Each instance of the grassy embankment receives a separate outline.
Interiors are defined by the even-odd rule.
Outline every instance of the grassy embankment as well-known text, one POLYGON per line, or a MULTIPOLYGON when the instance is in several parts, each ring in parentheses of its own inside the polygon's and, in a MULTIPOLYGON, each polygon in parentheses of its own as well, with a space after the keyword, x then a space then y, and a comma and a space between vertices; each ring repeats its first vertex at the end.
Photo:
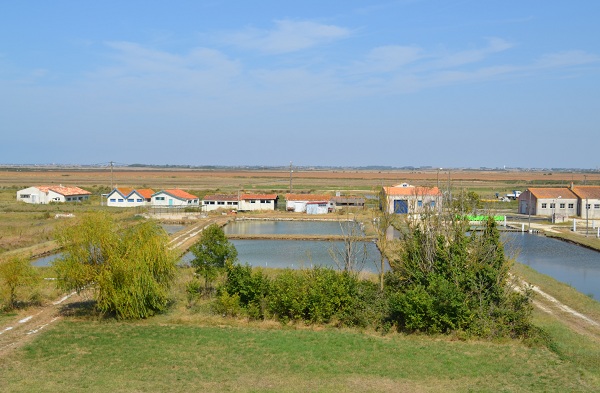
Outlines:
MULTIPOLYGON (((122 322, 78 314, 83 308, 70 309, 65 317, 24 347, 0 358, 0 390, 8 392, 74 390, 99 391, 186 391, 193 390, 226 391, 397 391, 594 391, 600 384, 600 342, 596 339, 574 333, 554 317, 535 311, 534 318, 536 325, 544 328, 553 340, 549 348, 540 344, 528 345, 520 341, 506 340, 497 342, 465 341, 446 336, 435 337, 343 329, 326 326, 284 325, 268 321, 250 321, 245 318, 225 318, 211 313, 208 301, 201 300, 190 307, 185 294, 185 285, 192 277, 192 269, 180 269, 173 295, 174 303, 167 313, 144 321, 122 322)), ((515 272, 571 306, 596 318, 600 315, 600 304, 566 286, 521 265, 515 265, 515 272)))

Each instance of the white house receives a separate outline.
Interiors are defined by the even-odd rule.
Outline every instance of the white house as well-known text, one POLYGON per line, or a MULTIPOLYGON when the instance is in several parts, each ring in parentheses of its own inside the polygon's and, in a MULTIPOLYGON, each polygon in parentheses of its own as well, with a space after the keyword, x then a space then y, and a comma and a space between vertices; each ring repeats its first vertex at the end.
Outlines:
POLYGON ((295 194, 289 193, 285 195, 286 201, 286 210, 296 212, 307 212, 307 204, 316 202, 323 203, 327 204, 327 208, 331 207, 331 202, 330 204, 331 197, 326 195, 302 194, 295 194))
POLYGON ((59 203, 68 202, 79 202, 88 200, 91 193, 78 187, 67 187, 60 185, 58 186, 43 186, 31 187, 17 191, 17 200, 33 204, 47 204, 53 202, 59 203))
POLYGON ((440 211, 442 204, 442 194, 438 187, 427 187, 413 186, 405 183, 389 187, 384 187, 384 192, 387 199, 387 208, 389 213, 406 214, 421 213, 429 209, 430 210, 440 211))
POLYGON ((116 188, 107 195, 107 206, 118 207, 131 207, 146 206, 151 204, 151 200, 154 193, 153 189, 142 189, 120 188, 116 188))
POLYGON ((174 207, 195 206, 199 206, 199 198, 196 196, 179 189, 166 189, 153 194, 151 197, 151 202, 152 206, 165 207, 174 207))
POLYGON ((208 195, 203 198, 202 203, 203 208, 207 211, 212 211, 220 209, 237 210, 239 206, 238 195, 213 194, 215 195, 208 195))
POLYGON ((239 201, 239 211, 250 211, 271 210, 275 210, 277 207, 277 202, 278 198, 277 194, 242 194, 239 201))

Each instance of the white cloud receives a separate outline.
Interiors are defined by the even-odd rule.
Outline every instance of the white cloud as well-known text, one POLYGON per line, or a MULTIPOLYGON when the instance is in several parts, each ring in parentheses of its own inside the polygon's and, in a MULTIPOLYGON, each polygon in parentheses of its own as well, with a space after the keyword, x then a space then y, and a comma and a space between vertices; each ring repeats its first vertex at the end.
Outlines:
POLYGON ((570 51, 549 54, 543 55, 533 66, 543 68, 565 67, 596 63, 600 61, 600 57, 596 55, 591 54, 578 50, 570 51))
POLYGON ((279 20, 275 22, 275 28, 271 30, 263 30, 254 28, 250 28, 243 31, 223 34, 221 40, 229 44, 246 49, 258 50, 262 52, 278 54, 294 52, 314 47, 325 44, 351 36, 351 31, 345 28, 333 25, 329 25, 308 21, 279 20))
POLYGON ((449 53, 440 55, 438 60, 435 64, 435 66, 440 68, 455 67, 479 62, 485 60, 489 55, 508 50, 514 45, 500 38, 490 38, 486 47, 449 53))
POLYGON ((421 48, 412 46, 389 45, 375 48, 367 55, 365 61, 357 63, 353 71, 365 73, 372 72, 392 72, 397 70, 422 58, 423 56, 421 48))

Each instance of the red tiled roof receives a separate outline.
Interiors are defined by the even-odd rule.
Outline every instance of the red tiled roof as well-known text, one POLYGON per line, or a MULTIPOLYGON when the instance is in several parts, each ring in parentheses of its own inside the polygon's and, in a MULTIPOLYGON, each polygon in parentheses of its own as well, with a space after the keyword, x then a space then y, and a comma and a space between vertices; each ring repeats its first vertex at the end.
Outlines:
POLYGON ((572 189, 573 193, 580 197, 578 198, 585 199, 600 199, 600 186, 574 186, 572 189))
POLYGON ((284 198, 288 201, 329 201, 332 197, 325 195, 303 194, 292 194, 288 193, 284 198))
POLYGON ((178 189, 168 189, 166 190, 161 191, 158 193, 162 192, 166 193, 179 199, 184 199, 189 200, 194 199, 198 199, 198 197, 194 195, 188 193, 182 190, 178 189))
POLYGON ((126 197, 130 195, 134 190, 131 188, 116 188, 114 189, 122 195, 122 196, 126 197))
POLYGON ((144 198, 146 199, 150 199, 155 192, 151 189, 136 189, 135 191, 139 194, 144 198))
POLYGON ((82 189, 78 187, 72 186, 40 186, 36 187, 41 191, 46 193, 50 190, 64 196, 90 195, 91 195, 91 192, 82 189))
POLYGON ((566 187, 549 187, 547 188, 530 188, 528 189, 536 198, 541 199, 550 199, 554 198, 571 199, 577 199, 577 195, 574 194, 571 190, 566 187))
POLYGON ((238 201, 238 196, 236 195, 216 194, 212 194, 214 195, 207 195, 202 199, 205 201, 238 201))
POLYGON ((406 187, 384 187, 384 190, 387 196, 393 195, 396 196, 425 196, 423 195, 432 196, 437 196, 442 195, 438 187, 432 187, 430 188, 426 187, 422 187, 408 186, 406 187))
POLYGON ((278 198, 277 194, 242 194, 240 198, 242 200, 254 199, 269 200, 275 200, 278 198))

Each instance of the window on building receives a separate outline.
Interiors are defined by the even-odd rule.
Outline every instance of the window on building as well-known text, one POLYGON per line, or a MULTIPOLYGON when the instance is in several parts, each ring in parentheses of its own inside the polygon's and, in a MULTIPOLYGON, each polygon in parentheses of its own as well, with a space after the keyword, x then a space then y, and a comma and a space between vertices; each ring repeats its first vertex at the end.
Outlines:
POLYGON ((164 201, 165 199, 165 197, 155 197, 155 200, 158 201, 164 201))
POLYGON ((573 209, 574 208, 574 204, 573 203, 569 203, 568 206, 569 209, 573 209))
POLYGON ((554 209, 555 207, 555 203, 551 203, 550 206, 550 208, 554 209))
POLYGON ((139 199, 139 198, 135 201, 139 202, 143 202, 143 199, 139 199))
POLYGON ((269 203, 269 201, 267 200, 261 200, 260 203, 266 204, 264 203, 269 203))
POLYGON ((129 198, 128 200, 127 198, 127 202, 134 202, 134 199, 133 198, 129 198))
POLYGON ((116 202, 116 199, 115 198, 111 198, 110 201, 111 202, 116 202))
POLYGON ((594 209, 600 209, 600 204, 594 204, 594 209))
POLYGON ((431 208, 434 208, 436 204, 435 201, 431 201, 430 204, 431 208))
POLYGON ((422 200, 418 200, 417 202, 417 206, 420 207, 424 206, 423 205, 423 201, 422 200))
POLYGON ((586 204, 586 209, 590 209, 590 204, 586 204))
POLYGON ((21 193, 20 198, 25 199, 31 198, 30 197, 30 195, 28 194, 22 194, 21 193))
POLYGON ((250 203, 256 203, 256 201, 254 200, 250 200, 250 203))
POLYGON ((561 203, 560 206, 560 208, 565 208, 565 203, 561 203))
POLYGON ((546 203, 542 203, 541 205, 542 209, 543 209, 547 208, 547 204, 546 203))
POLYGON ((225 202, 223 201, 218 201, 217 204, 220 205, 225 205, 225 202))

